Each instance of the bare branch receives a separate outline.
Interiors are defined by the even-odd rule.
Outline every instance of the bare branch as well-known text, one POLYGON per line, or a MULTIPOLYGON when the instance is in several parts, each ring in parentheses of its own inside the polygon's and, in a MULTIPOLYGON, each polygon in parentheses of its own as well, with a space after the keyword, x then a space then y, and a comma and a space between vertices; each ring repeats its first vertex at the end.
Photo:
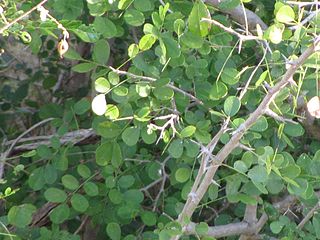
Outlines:
MULTIPOLYGON (((128 72, 113 68, 112 66, 108 66, 112 71, 120 75, 125 75, 135 79, 141 79, 149 82, 153 82, 157 81, 157 79, 152 77, 142 76, 136 75, 129 72, 128 72)), ((200 100, 191 94, 175 86, 171 83, 170 83, 166 85, 166 86, 177 92, 178 92, 189 98, 195 102, 200 105, 204 105, 204 103, 200 100)))
POLYGON ((280 116, 276 113, 270 109, 268 108, 265 113, 266 115, 271 117, 278 121, 283 122, 283 123, 287 122, 295 124, 299 124, 298 123, 291 119, 285 118, 281 116, 280 116))
MULTIPOLYGON (((216 238, 220 238, 225 237, 238 235, 245 234, 254 234, 259 231, 266 222, 268 218, 266 214, 264 212, 257 223, 251 225, 247 222, 243 221, 238 223, 233 223, 219 226, 209 227, 209 229, 207 235, 208 236, 216 238)), ((193 235, 196 233, 195 228, 196 224, 194 223, 189 223, 185 228, 185 234, 188 235, 193 235)))
POLYGON ((22 15, 11 22, 7 24, 3 27, 0 30, 0 34, 1 34, 6 30, 16 23, 23 19, 23 18, 27 16, 41 6, 49 0, 42 0, 42 1, 32 8, 23 14, 22 15))
POLYGON ((298 225, 297 228, 301 230, 308 221, 312 218, 316 211, 320 209, 320 203, 318 200, 318 202, 307 214, 303 219, 298 225))
POLYGON ((230 27, 227 27, 222 24, 214 19, 202 18, 201 21, 204 21, 215 25, 219 27, 227 32, 236 36, 242 41, 253 40, 262 40, 259 37, 250 35, 243 35, 237 32, 230 27))

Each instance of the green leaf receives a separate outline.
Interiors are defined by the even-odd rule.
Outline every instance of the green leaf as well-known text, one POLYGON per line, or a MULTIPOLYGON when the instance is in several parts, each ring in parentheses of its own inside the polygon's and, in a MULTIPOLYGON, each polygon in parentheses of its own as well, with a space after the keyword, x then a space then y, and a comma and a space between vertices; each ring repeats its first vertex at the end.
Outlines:
POLYGON ((197 234, 201 236, 206 235, 208 232, 209 228, 207 223, 205 222, 201 222, 198 224, 196 224, 195 229, 197 234))
POLYGON ((194 34, 191 32, 185 32, 181 37, 181 42, 188 47, 194 49, 192 48, 196 49, 201 48, 203 44, 203 38, 199 36, 194 34))
POLYGON ((45 172, 43 167, 39 167, 39 168, 34 169, 31 173, 29 177, 28 182, 29 186, 35 191, 37 191, 43 188, 45 184, 45 172))
POLYGON ((291 123, 286 123, 284 129, 284 133, 285 133, 290 136, 293 137, 298 137, 303 135, 304 133, 305 132, 303 127, 298 123, 297 124, 291 123))
POLYGON ((158 87, 153 90, 153 94, 160 100, 164 100, 165 101, 169 100, 174 96, 174 92, 171 88, 165 87, 158 87))
POLYGON ((240 76, 238 71, 234 68, 224 68, 222 73, 221 76, 221 80, 225 83, 229 85, 233 85, 237 83, 240 79, 240 76))
POLYGON ((190 168, 182 167, 184 168, 178 168, 176 172, 175 173, 175 177, 178 182, 182 183, 188 181, 190 177, 191 173, 191 172, 190 168))
POLYGON ((104 77, 100 77, 95 80, 95 90, 100 93, 105 93, 110 90, 110 85, 109 81, 105 78, 104 77))
POLYGON ((113 143, 107 142, 99 146, 96 150, 96 163, 101 166, 105 166, 109 164, 111 162, 113 166, 117 167, 121 164, 122 160, 122 155, 120 147, 117 143, 113 143))
POLYGON ((181 131, 180 136, 183 138, 191 137, 195 132, 196 131, 196 127, 194 126, 188 126, 186 127, 181 131))
POLYGON ((119 204, 123 201, 123 197, 122 193, 117 190, 118 189, 111 189, 108 194, 108 196, 111 202, 115 204, 119 204))
POLYGON ((37 153, 37 151, 35 150, 31 150, 27 152, 26 152, 21 155, 22 157, 27 158, 35 156, 37 153))
POLYGON ((83 60, 83 59, 78 52, 74 49, 69 47, 68 51, 63 55, 63 57, 68 59, 75 60, 83 60))
POLYGON ((194 3, 193 7, 188 19, 188 26, 191 32, 199 36, 204 37, 207 35, 211 25, 208 23, 200 20, 203 18, 210 18, 210 14, 206 6, 203 2, 198 0, 196 3, 194 3))
POLYGON ((157 217, 155 213, 150 211, 143 211, 141 214, 141 218, 144 224, 148 226, 153 226, 155 225, 157 221, 157 217))
POLYGON ((139 46, 136 44, 131 44, 128 48, 128 55, 130 58, 134 58, 139 52, 139 46))
POLYGON ((225 84, 219 81, 219 82, 214 83, 210 91, 209 98, 212 100, 218 100, 222 98, 227 95, 228 89, 225 84))
POLYGON ((67 220, 69 218, 70 214, 70 210, 67 204, 62 204, 56 207, 51 211, 49 216, 51 221, 55 224, 60 224, 67 220))
POLYGON ((248 175, 249 178, 253 181, 257 183, 265 183, 268 179, 268 174, 266 168, 262 166, 258 165, 249 170, 248 175))
POLYGON ((22 228, 28 225, 32 220, 32 215, 36 210, 35 206, 34 206, 30 204, 22 204, 24 205, 15 206, 11 207, 8 213, 8 222, 13 225, 17 227, 22 228))
POLYGON ((98 63, 104 65, 108 62, 110 54, 110 48, 109 43, 105 40, 102 39, 98 41, 94 44, 93 51, 93 60, 98 63))
POLYGON ((93 28, 90 26, 81 25, 81 26, 76 29, 71 30, 80 38, 85 42, 92 43, 96 42, 99 38, 99 34, 95 32, 93 28))
POLYGON ((157 38, 152 34, 147 34, 145 35, 141 38, 139 42, 139 46, 140 50, 145 51, 149 49, 153 46, 156 41, 157 38))
POLYGON ((123 188, 127 188, 126 189, 132 186, 135 182, 135 178, 131 175, 128 175, 120 177, 118 183, 119 187, 123 188))
POLYGON ((129 9, 125 11, 124 17, 125 21, 130 25, 135 26, 135 27, 140 26, 144 23, 145 19, 144 15, 140 11, 133 9, 129 9))
POLYGON ((222 0, 224 1, 220 1, 219 5, 219 9, 224 10, 231 10, 235 8, 240 4, 240 0, 222 0))
POLYGON ((130 4, 132 3, 132 0, 120 0, 118 4, 118 8, 121 10, 122 10, 126 9, 129 5, 130 4))
POLYGON ((84 73, 88 72, 92 70, 96 67, 96 64, 94 63, 81 63, 79 64, 78 64, 74 66, 71 68, 73 72, 74 71, 80 73, 84 73))
POLYGON ((138 10, 144 12, 150 11, 154 9, 154 5, 153 1, 147 0, 134 0, 134 7, 138 10))
POLYGON ((140 129, 136 127, 130 127, 128 128, 127 128, 123 131, 122 136, 123 141, 129 146, 134 146, 138 142, 140 135, 140 129))
POLYGON ((129 203, 138 204, 140 204, 144 199, 144 195, 140 190, 136 189, 131 189, 127 191, 124 194, 124 200, 129 203))
POLYGON ((47 184, 52 184, 57 180, 57 176, 58 174, 56 168, 55 168, 50 164, 48 164, 44 167, 44 171, 45 181, 47 184))
POLYGON ((284 226, 284 224, 279 221, 275 221, 271 223, 270 226, 271 231, 275 234, 279 234, 284 226))
POLYGON ((224 111, 227 115, 232 117, 232 116, 236 115, 240 108, 241 104, 240 100, 236 97, 234 96, 230 96, 225 100, 224 105, 224 111))
POLYGON ((251 126, 250 130, 258 132, 262 132, 266 130, 267 130, 268 126, 268 124, 267 119, 263 116, 259 118, 253 126, 251 126))
POLYGON ((81 194, 75 193, 71 198, 71 204, 73 208, 74 209, 79 212, 84 212, 88 209, 89 205, 89 203, 87 199, 82 195, 81 194))
POLYGON ((106 228, 106 231, 109 237, 113 240, 120 240, 121 238, 121 229, 119 224, 112 222, 114 223, 109 223, 106 228))
POLYGON ((315 229, 316 236, 319 240, 320 236, 320 222, 318 218, 318 215, 314 215, 312 221, 313 228, 315 229))
POLYGON ((106 38, 112 38, 116 36, 117 34, 117 29, 115 25, 112 21, 105 17, 96 17, 94 21, 93 25, 96 31, 100 33, 106 38))
POLYGON ((79 181, 73 176, 69 174, 65 175, 61 178, 62 183, 64 186, 66 188, 70 190, 76 190, 79 186, 79 181))
POLYGON ((63 190, 56 188, 48 188, 44 193, 44 198, 50 202, 59 203, 63 202, 67 199, 67 195, 63 190))
POLYGON ((81 115, 88 111, 89 110, 91 106, 89 101, 85 98, 82 98, 81 100, 77 102, 74 106, 74 110, 77 115, 81 115))
POLYGON ((91 171, 86 165, 82 164, 78 164, 77 169, 78 174, 82 177, 85 178, 89 178, 91 175, 91 171))
POLYGON ((147 144, 152 144, 157 141, 157 136, 155 132, 154 131, 148 132, 148 130, 149 129, 145 128, 141 130, 141 137, 143 141, 147 144))
POLYGON ((176 139, 172 141, 168 149, 169 154, 173 157, 176 158, 180 158, 182 155, 183 151, 183 147, 182 140, 178 139, 176 139))
POLYGON ((295 18, 295 14, 292 8, 288 5, 285 5, 281 7, 280 8, 277 12, 276 15, 277 22, 278 21, 282 23, 288 23, 293 22, 295 18))
POLYGON ((162 34, 161 39, 162 40, 164 45, 165 45, 167 51, 166 54, 169 59, 169 57, 174 58, 178 58, 181 54, 181 50, 179 45, 177 41, 172 38, 174 37, 167 35, 169 34, 162 34))
POLYGON ((105 112, 105 116, 112 120, 116 119, 118 118, 120 114, 119 110, 117 106, 112 104, 108 104, 107 107, 107 111, 105 112))
POLYGON ((107 139, 112 139, 116 137, 121 134, 121 129, 118 125, 114 123, 109 121, 104 121, 106 122, 99 123, 97 130, 98 134, 107 139))
POLYGON ((97 185, 95 183, 91 182, 86 182, 83 186, 84 189, 86 194, 89 196, 97 196, 99 194, 99 190, 97 185))

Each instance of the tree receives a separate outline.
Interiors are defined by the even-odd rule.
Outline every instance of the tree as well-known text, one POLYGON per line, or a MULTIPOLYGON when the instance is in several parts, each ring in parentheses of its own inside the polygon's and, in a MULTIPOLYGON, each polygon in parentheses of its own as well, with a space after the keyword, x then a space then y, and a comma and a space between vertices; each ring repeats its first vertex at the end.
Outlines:
POLYGON ((8 0, 0 4, 1 63, 2 81, 0 85, 2 150, 0 167, 2 208, 1 233, 4 239, 137 239, 274 239, 320 239, 318 207, 320 152, 318 71, 319 47, 317 3, 311 2, 248 0, 167 1, 145 0, 100 0, 14 1, 8 0))

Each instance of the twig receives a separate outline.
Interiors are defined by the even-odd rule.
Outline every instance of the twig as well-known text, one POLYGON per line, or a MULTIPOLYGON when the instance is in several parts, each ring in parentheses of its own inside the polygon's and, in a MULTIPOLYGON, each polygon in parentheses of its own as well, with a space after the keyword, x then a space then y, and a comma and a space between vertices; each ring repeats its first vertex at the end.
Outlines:
POLYGON ((230 27, 227 27, 222 24, 214 19, 202 18, 201 21, 204 21, 215 25, 219 27, 227 32, 236 36, 242 41, 253 40, 261 40, 261 38, 257 37, 258 36, 248 35, 243 35, 237 32, 230 27))
POLYGON ((268 108, 265 113, 266 115, 275 119, 276 120, 284 123, 287 122, 295 124, 299 124, 298 123, 291 119, 285 118, 281 116, 280 116, 276 113, 270 109, 268 108))
POLYGON ((255 68, 250 75, 250 76, 245 85, 240 94, 239 99, 240 101, 243 98, 246 93, 251 82, 253 78, 253 77, 260 66, 264 60, 266 56, 267 50, 264 49, 264 52, 263 56, 255 68))
MULTIPOLYGON (((246 222, 251 226, 255 225, 257 221, 257 204, 253 205, 246 204, 245 214, 243 220, 245 222, 246 222)), ((243 240, 250 239, 250 236, 247 235, 257 234, 257 232, 253 232, 255 233, 245 234, 241 235, 239 239, 239 240, 243 240)))
POLYGON ((313 216, 315 212, 319 209, 320 209, 320 203, 318 200, 318 202, 307 214, 303 219, 298 225, 297 228, 301 230, 304 226, 313 216))
POLYGON ((34 11, 48 1, 49 0, 42 0, 41 2, 23 14, 22 15, 11 22, 7 24, 3 27, 0 30, 0 34, 1 34, 6 30, 19 21, 34 11))
POLYGON ((81 222, 80 226, 79 226, 73 234, 73 235, 77 235, 83 228, 87 223, 87 222, 89 218, 88 214, 87 216, 86 214, 81 222))
MULTIPOLYGON (((133 74, 129 72, 128 72, 113 68, 114 67, 110 66, 108 67, 114 72, 120 75, 125 75, 135 79, 141 79, 150 82, 154 82, 158 80, 155 78, 145 76, 141 76, 133 74)), ((200 100, 191 94, 175 86, 171 83, 167 84, 166 85, 166 86, 177 92, 178 92, 188 97, 195 102, 200 105, 204 105, 204 103, 200 100)))
POLYGON ((286 1, 287 4, 298 5, 300 7, 308 6, 313 5, 320 5, 320 2, 314 2, 316 1, 310 2, 302 2, 290 1, 286 1))
POLYGON ((5 152, 0 155, 0 179, 2 179, 4 170, 4 164, 6 159, 10 154, 14 147, 19 141, 21 139, 27 134, 38 127, 44 124, 53 120, 55 118, 49 118, 44 120, 34 125, 18 136, 11 144, 9 148, 5 152))
POLYGON ((297 25, 289 27, 290 30, 295 30, 302 26, 303 26, 312 20, 320 11, 319 8, 318 10, 311 12, 309 16, 304 19, 297 25))

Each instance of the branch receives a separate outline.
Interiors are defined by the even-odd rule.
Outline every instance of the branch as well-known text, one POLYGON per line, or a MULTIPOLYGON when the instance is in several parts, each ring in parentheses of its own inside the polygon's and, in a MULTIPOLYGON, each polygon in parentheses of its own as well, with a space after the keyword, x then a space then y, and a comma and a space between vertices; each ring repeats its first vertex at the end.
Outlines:
POLYGON ((16 23, 21 20, 25 17, 27 16, 41 6, 49 0, 42 0, 41 2, 23 14, 22 15, 11 22, 7 24, 3 27, 0 30, 0 34, 1 34, 6 30, 16 23))
POLYGON ((307 214, 299 224, 297 227, 297 228, 301 230, 304 226, 313 216, 315 212, 319 209, 320 209, 320 203, 318 200, 318 202, 307 214))
POLYGON ((202 17, 201 22, 207 22, 215 25, 219 27, 229 33, 238 37, 241 41, 254 40, 260 40, 262 39, 256 36, 250 35, 244 35, 237 32, 230 27, 227 27, 222 24, 214 19, 203 18, 202 17))
POLYGON ((259 24, 263 30, 267 29, 267 25, 263 22, 259 16, 258 16, 253 12, 247 9, 242 10, 244 8, 240 5, 235 8, 230 10, 226 10, 220 9, 219 5, 222 0, 206 0, 206 4, 207 3, 217 8, 222 12, 230 15, 233 20, 244 26, 246 26, 246 22, 250 32, 256 32, 256 28, 257 24, 259 24))
POLYGON ((43 120, 36 124, 31 127, 21 134, 13 141, 8 149, 4 153, 0 154, 0 179, 2 179, 3 175, 5 161, 6 159, 11 153, 15 146, 23 137, 24 136, 29 133, 33 130, 42 125, 53 120, 55 118, 49 118, 44 120, 43 120))
MULTIPOLYGON (((209 187, 214 176, 218 168, 234 149, 237 147, 240 140, 244 135, 249 128, 263 115, 264 115, 266 110, 277 95, 289 82, 298 68, 302 66, 305 61, 309 57, 315 52, 319 50, 319 38, 316 39, 309 48, 307 48, 295 62, 295 63, 291 65, 282 78, 273 88, 271 88, 258 107, 249 117, 234 133, 232 137, 226 145, 219 151, 211 165, 205 175, 202 181, 194 194, 193 198, 188 197, 187 201, 181 213, 180 213, 177 221, 184 227, 185 225, 185 220, 190 219, 193 213, 209 187)), ((179 239, 180 235, 172 238, 173 239, 179 239)))
MULTIPOLYGON (((113 68, 112 66, 108 66, 111 70, 119 75, 125 75, 135 79, 141 79, 150 82, 154 82, 158 80, 155 78, 145 76, 141 76, 133 74, 129 72, 128 72, 113 68)), ((191 94, 175 86, 171 83, 167 83, 166 86, 177 92, 178 92, 186 96, 195 102, 199 105, 204 105, 204 103, 200 100, 191 94)))
MULTIPOLYGON (((208 233, 205 235, 210 237, 219 238, 238 235, 245 234, 255 234, 257 229, 261 229, 262 227, 266 222, 268 218, 266 214, 264 212, 257 223, 253 224, 255 225, 251 225, 248 223, 244 221, 238 223, 234 223, 218 226, 213 227, 209 227, 208 233)), ((188 235, 193 235, 197 234, 195 229, 196 225, 195 223, 189 223, 185 228, 185 234, 188 235)))
MULTIPOLYGON (((6 158, 12 155, 20 152, 24 152, 36 149, 39 145, 48 145, 50 144, 50 140, 54 135, 51 135, 47 136, 39 136, 27 138, 22 138, 9 141, 5 144, 11 143, 13 147, 9 153, 6 157, 6 158), (19 142, 28 142, 30 141, 33 143, 26 143, 22 145, 17 146, 15 145, 19 142)), ((84 141, 90 138, 94 138, 97 137, 93 129, 81 129, 79 130, 73 131, 66 134, 59 138, 61 144, 64 145, 68 143, 79 144, 84 141)))

